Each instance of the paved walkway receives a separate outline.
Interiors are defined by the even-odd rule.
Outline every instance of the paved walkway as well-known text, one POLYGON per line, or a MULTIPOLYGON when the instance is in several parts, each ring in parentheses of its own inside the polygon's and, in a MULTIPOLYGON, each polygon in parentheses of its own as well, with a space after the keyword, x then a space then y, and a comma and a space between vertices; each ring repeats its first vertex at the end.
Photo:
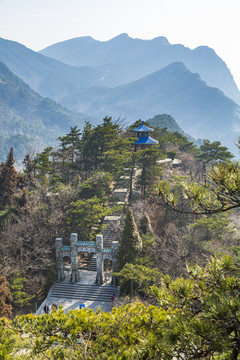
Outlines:
MULTIPOLYGON (((106 312, 112 311, 112 306, 110 302, 96 301, 86 301, 83 299, 75 300, 77 299, 55 298, 51 297, 51 288, 47 297, 38 309, 35 315, 39 315, 44 313, 43 308, 46 303, 51 307, 54 301, 57 305, 61 304, 65 312, 67 312, 72 309, 79 309, 79 306, 82 300, 86 307, 95 311, 99 308, 106 312)), ((83 270, 79 270, 80 276, 80 281, 76 284, 82 284, 95 285, 95 281, 97 273, 93 271, 83 270)), ((101 286, 110 286, 111 282, 111 277, 109 273, 105 272, 106 283, 101 286)), ((70 278, 70 274, 66 273, 66 277, 63 282, 69 283, 70 278)))

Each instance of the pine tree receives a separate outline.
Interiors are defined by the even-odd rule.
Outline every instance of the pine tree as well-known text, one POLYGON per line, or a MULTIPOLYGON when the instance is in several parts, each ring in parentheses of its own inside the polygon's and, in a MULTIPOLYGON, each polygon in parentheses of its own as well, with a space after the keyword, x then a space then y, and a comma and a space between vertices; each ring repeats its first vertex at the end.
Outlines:
POLYGON ((141 187, 142 199, 146 199, 147 190, 152 188, 153 185, 155 180, 159 178, 161 173, 161 169, 158 164, 157 161, 162 158, 163 158, 163 153, 156 147, 151 147, 140 152, 140 155, 137 160, 137 164, 139 168, 140 170, 141 168, 141 173, 138 178, 138 182, 141 187))
POLYGON ((62 177, 62 181, 66 184, 73 180, 76 175, 77 171, 77 163, 76 161, 79 155, 80 145, 80 139, 81 133, 79 129, 78 130, 76 125, 75 127, 71 127, 71 129, 69 133, 62 137, 57 138, 60 142, 60 148, 55 154, 58 159, 58 163, 57 165, 60 173, 62 177))
POLYGON ((127 263, 134 263, 135 260, 139 252, 141 251, 142 247, 142 240, 138 232, 136 224, 134 220, 133 213, 131 209, 129 209, 126 216, 124 230, 123 228, 122 237, 119 245, 118 258, 118 263, 120 268, 124 268, 122 267, 127 263))
POLYGON ((29 154, 27 154, 24 159, 23 162, 25 169, 23 170, 24 174, 23 178, 24 186, 31 189, 31 188, 36 187, 36 180, 35 176, 36 170, 35 164, 31 159, 29 154))
POLYGON ((17 189, 18 177, 17 172, 14 166, 13 150, 12 146, 8 155, 7 160, 6 162, 1 164, 0 167, 0 203, 3 208, 6 205, 12 205, 13 199, 14 194, 15 194, 17 189))
POLYGON ((153 231, 149 217, 146 213, 145 213, 141 219, 140 220, 140 228, 139 226, 140 233, 147 234, 147 233, 151 233, 152 235, 153 231))
POLYGON ((36 169, 36 175, 42 184, 46 184, 49 182, 49 178, 52 171, 52 163, 50 159, 52 152, 53 148, 51 147, 46 147, 42 152, 37 154, 36 159, 35 157, 34 162, 36 169))

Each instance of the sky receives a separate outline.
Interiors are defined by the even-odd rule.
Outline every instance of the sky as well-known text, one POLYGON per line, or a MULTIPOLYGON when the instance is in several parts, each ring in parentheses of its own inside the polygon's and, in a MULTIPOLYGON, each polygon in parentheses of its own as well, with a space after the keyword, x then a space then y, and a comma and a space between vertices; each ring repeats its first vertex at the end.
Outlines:
POLYGON ((212 47, 227 65, 240 89, 240 42, 239 38, 240 30, 240 0, 0 0, 0 37, 18 42, 35 51, 40 50, 52 44, 80 36, 91 36, 97 40, 106 41, 122 33, 126 33, 133 38, 150 39, 160 36, 165 36, 171 44, 179 43, 192 49, 204 45, 212 47))

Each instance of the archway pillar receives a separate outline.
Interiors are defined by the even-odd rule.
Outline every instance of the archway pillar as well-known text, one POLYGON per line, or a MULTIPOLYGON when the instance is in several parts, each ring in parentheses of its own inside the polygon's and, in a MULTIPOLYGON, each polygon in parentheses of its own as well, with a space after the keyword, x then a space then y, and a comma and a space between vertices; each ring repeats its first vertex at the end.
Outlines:
POLYGON ((103 247, 103 236, 101 235, 97 235, 96 238, 96 256, 97 270, 96 283, 97 285, 101 285, 105 282, 104 269, 104 264, 102 251, 103 247))
POLYGON ((62 281, 65 279, 64 268, 62 256, 61 250, 63 243, 63 242, 62 238, 56 238, 55 241, 56 256, 57 272, 57 282, 61 282, 62 281))
MULTIPOLYGON (((117 271, 117 258, 118 246, 119 242, 117 241, 113 241, 112 244, 112 271, 113 273, 117 271)), ((112 276, 112 285, 115 286, 116 286, 116 280, 115 276, 112 276)))
POLYGON ((77 241, 77 234, 75 233, 71 233, 70 237, 71 249, 71 262, 72 268, 70 281, 73 283, 79 282, 80 281, 80 277, 78 267, 78 258, 77 241))

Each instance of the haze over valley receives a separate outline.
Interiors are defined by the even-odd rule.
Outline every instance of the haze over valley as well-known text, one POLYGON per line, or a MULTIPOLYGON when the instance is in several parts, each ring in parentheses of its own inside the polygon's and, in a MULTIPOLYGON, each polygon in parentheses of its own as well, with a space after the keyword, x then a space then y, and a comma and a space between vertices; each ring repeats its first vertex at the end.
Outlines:
MULTIPOLYGON (((240 127, 240 93, 227 66, 213 50, 204 45, 192 50, 180 44, 172 46, 165 37, 158 37, 152 40, 133 39, 126 34, 122 34, 108 41, 98 41, 89 36, 72 39, 55 44, 37 53, 16 42, 0 38, 0 60, 16 75, 43 97, 47 97, 63 105, 69 120, 63 124, 62 120, 52 122, 51 116, 45 114, 44 124, 50 129, 51 139, 60 135, 66 130, 67 124, 78 125, 81 129, 85 120, 95 123, 100 121, 106 115, 121 119, 125 126, 140 118, 144 120, 159 114, 170 114, 185 132, 196 138, 208 138, 212 141, 219 140, 236 155, 238 151, 234 144, 238 138, 240 127)), ((27 107, 23 105, 25 100, 21 93, 16 91, 13 98, 10 88, 7 84, 2 73, 1 90, 4 94, 1 104, 2 113, 6 113, 6 104, 3 103, 3 99, 9 98, 7 124, 16 123, 16 108, 18 108, 17 116, 27 121, 37 114, 35 110, 29 108, 33 103, 27 107)), ((36 149, 48 143, 41 126, 37 126, 32 122, 29 126, 40 132, 34 138, 20 126, 8 126, 14 130, 14 134, 2 127, 2 154, 6 153, 6 142, 14 135, 28 136, 26 142, 36 149), (38 141, 44 137, 46 142, 38 141)), ((52 107, 60 109, 57 104, 52 107)))

